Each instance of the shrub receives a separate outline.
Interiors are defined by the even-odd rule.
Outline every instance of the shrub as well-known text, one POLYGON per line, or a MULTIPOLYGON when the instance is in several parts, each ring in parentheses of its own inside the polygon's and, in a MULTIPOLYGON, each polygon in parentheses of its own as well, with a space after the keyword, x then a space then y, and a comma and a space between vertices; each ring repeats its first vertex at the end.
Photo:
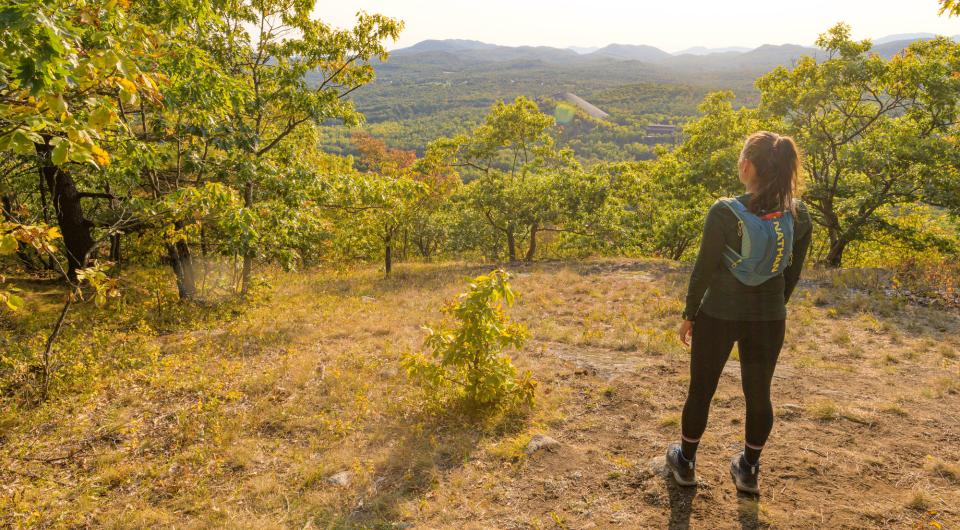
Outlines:
POLYGON ((925 305, 952 308, 960 308, 960 264, 946 260, 929 260, 907 259, 897 265, 892 282, 893 288, 913 301, 925 305))
POLYGON ((508 282, 509 276, 505 271, 497 270, 472 280, 468 291, 460 295, 457 301, 448 306, 445 311, 455 322, 452 326, 435 329, 425 328, 429 333, 424 345, 430 352, 407 355, 401 361, 409 376, 421 384, 431 396, 441 401, 449 399, 461 400, 469 409, 481 411, 532 403, 536 383, 527 371, 519 376, 510 358, 502 352, 508 348, 521 348, 526 338, 526 329, 521 325, 511 321, 505 313, 505 307, 513 304, 515 296, 508 282))

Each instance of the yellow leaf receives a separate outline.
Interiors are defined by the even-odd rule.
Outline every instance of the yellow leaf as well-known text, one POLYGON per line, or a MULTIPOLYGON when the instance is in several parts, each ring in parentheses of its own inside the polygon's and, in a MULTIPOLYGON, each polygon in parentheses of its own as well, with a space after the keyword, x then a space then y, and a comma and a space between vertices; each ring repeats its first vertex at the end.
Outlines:
POLYGON ((124 78, 117 77, 116 81, 121 88, 127 92, 132 93, 136 93, 137 89, 136 85, 128 79, 124 78))
POLYGON ((21 309, 26 305, 23 299, 17 296, 10 293, 5 293, 5 302, 7 306, 10 310, 16 311, 21 309))
POLYGON ((98 146, 94 145, 91 150, 94 162, 101 167, 105 166, 109 164, 111 160, 109 154, 103 149, 98 146))

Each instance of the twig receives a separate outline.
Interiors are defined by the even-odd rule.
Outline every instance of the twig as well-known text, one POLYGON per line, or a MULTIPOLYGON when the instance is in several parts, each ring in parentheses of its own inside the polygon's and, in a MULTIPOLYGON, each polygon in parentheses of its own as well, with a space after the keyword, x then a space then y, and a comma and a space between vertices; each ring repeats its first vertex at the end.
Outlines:
POLYGON ((45 480, 53 482, 62 486, 68 487, 72 485, 53 478, 48 477, 44 477, 27 471, 22 471, 9 468, 5 468, 0 471, 7 472, 18 475, 38 480, 45 480))
POLYGON ((73 301, 73 297, 72 293, 67 293, 64 305, 57 321, 51 333, 47 339, 45 349, 43 353, 43 368, 42 391, 41 396, 44 401, 48 397, 49 380, 50 356, 54 342, 59 334, 68 311, 73 301))

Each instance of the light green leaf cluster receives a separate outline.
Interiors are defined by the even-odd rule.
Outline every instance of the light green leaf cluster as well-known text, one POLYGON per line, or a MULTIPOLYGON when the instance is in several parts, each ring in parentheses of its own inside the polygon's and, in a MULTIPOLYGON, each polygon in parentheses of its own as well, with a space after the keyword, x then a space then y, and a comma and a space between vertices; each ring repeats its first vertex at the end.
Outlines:
POLYGON ((160 98, 159 86, 167 78, 163 75, 142 70, 139 63, 155 51, 151 31, 133 17, 123 4, 113 1, 72 2, 27 0, 0 7, 0 19, 4 27, 0 41, 0 86, 4 86, 4 97, 0 105, 0 149, 23 155, 33 154, 36 145, 47 143, 53 147, 52 161, 59 166, 73 161, 104 168, 112 159, 102 145, 105 135, 117 119, 116 105, 136 106, 141 100, 156 101, 160 98))

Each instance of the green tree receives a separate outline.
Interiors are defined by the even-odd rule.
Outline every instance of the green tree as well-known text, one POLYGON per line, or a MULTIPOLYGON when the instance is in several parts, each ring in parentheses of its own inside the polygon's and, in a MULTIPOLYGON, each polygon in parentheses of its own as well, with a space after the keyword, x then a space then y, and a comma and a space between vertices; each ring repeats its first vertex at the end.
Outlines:
MULTIPOLYGON (((233 168, 229 181, 242 190, 246 209, 254 209, 256 188, 269 179, 279 178, 283 172, 277 160, 270 155, 277 146, 302 126, 338 119, 348 125, 358 124, 363 119, 347 96, 374 78, 373 59, 385 60, 388 54, 383 41, 398 38, 403 23, 377 14, 358 13, 356 25, 351 29, 336 29, 310 16, 314 6, 313 0, 232 0, 226 4, 221 25, 210 39, 211 52, 241 89, 232 100, 229 114, 231 118, 225 126, 223 147, 233 168)), ((250 286, 253 259, 257 253, 257 234, 253 233, 243 252, 242 292, 250 286)))
POLYGON ((926 182, 924 201, 933 206, 944 209, 952 213, 956 222, 960 222, 960 131, 955 131, 955 133, 945 138, 948 142, 944 151, 939 153, 942 169, 926 182))
POLYGON ((415 180, 409 172, 403 172, 395 176, 376 173, 370 173, 349 177, 342 184, 352 197, 342 196, 340 200, 342 214, 339 227, 341 241, 351 253, 376 253, 382 256, 385 274, 389 276, 392 271, 396 248, 402 236, 408 228, 429 192, 426 185, 415 180))
MULTIPOLYGON (((161 36, 160 49, 149 66, 165 74, 167 81, 160 87, 161 97, 153 101, 141 101, 134 108, 120 108, 120 120, 127 133, 117 151, 122 153, 108 177, 114 193, 135 198, 132 220, 125 228, 129 232, 148 233, 156 241, 158 251, 173 270, 181 300, 192 300, 197 294, 197 276, 191 244, 201 239, 201 249, 209 249, 210 224, 214 218, 238 218, 235 212, 224 212, 221 208, 239 208, 229 190, 206 184, 219 179, 229 168, 223 163, 224 125, 230 118, 230 104, 243 90, 213 53, 210 43, 223 25, 226 5, 206 0, 184 0, 176 2, 137 3, 131 7, 134 16, 161 36)), ((117 241, 115 259, 119 259, 119 245, 117 241)))
POLYGON ((166 78, 141 67, 155 54, 155 33, 130 15, 124 4, 113 1, 74 2, 67 0, 44 1, 28 0, 0 7, 0 16, 4 29, 0 34, 0 151, 36 158, 41 180, 41 195, 48 192, 63 238, 70 279, 84 267, 96 242, 92 232, 97 223, 87 217, 81 199, 110 199, 111 195, 100 188, 103 170, 113 160, 104 146, 126 133, 116 121, 122 110, 161 97, 158 88, 166 78), (93 189, 80 190, 77 174, 90 183, 93 189))
POLYGON ((502 353, 507 348, 522 348, 526 337, 526 330, 522 325, 512 322, 505 313, 505 308, 513 304, 515 296, 509 283, 509 275, 501 269, 473 279, 468 291, 444 311, 455 319, 455 325, 446 328, 430 329, 425 344, 431 353, 410 355, 402 360, 408 374, 418 380, 436 397, 462 399, 468 407, 483 411, 493 408, 532 403, 536 384, 528 372, 519 376, 510 358, 502 353))
POLYGON ((521 96, 510 104, 500 102, 494 105, 483 123, 470 134, 435 141, 428 150, 428 156, 444 159, 473 179, 463 191, 467 204, 481 215, 490 228, 504 236, 508 259, 512 262, 517 260, 518 241, 525 237, 529 243, 526 259, 534 259, 538 232, 556 221, 558 216, 554 175, 561 167, 580 168, 569 151, 556 151, 550 129, 556 124, 553 118, 540 112, 535 102, 521 96))
POLYGON ((701 234, 703 217, 709 206, 716 198, 738 194, 743 188, 737 178, 737 162, 745 137, 763 126, 754 109, 734 108, 735 95, 731 92, 709 93, 699 105, 701 116, 682 127, 684 142, 672 150, 658 148, 656 160, 632 164, 615 164, 609 168, 620 183, 625 204, 633 212, 625 233, 632 234, 632 246, 642 252, 676 260, 688 257, 695 248, 701 234))
POLYGON ((911 203, 921 199, 926 182, 947 170, 950 160, 941 155, 951 149, 947 137, 956 123, 960 109, 960 45, 944 38, 914 43, 901 54, 887 61, 871 52, 870 41, 855 42, 850 37, 850 27, 840 24, 819 38, 818 44, 828 55, 822 62, 806 56, 792 69, 779 67, 756 82, 761 94, 761 110, 772 120, 783 124, 781 131, 793 135, 805 150, 804 169, 809 181, 804 199, 811 206, 815 221, 826 229, 830 247, 824 260, 833 267, 841 266, 844 251, 851 242, 861 240, 869 229, 883 229, 880 213, 885 207, 911 203))
POLYGON ((425 192, 419 200, 409 224, 409 230, 406 236, 416 248, 422 258, 430 259, 448 242, 452 218, 459 215, 451 199, 463 185, 457 172, 442 160, 435 158, 436 150, 422 158, 417 159, 411 169, 413 178, 425 186, 425 192))

